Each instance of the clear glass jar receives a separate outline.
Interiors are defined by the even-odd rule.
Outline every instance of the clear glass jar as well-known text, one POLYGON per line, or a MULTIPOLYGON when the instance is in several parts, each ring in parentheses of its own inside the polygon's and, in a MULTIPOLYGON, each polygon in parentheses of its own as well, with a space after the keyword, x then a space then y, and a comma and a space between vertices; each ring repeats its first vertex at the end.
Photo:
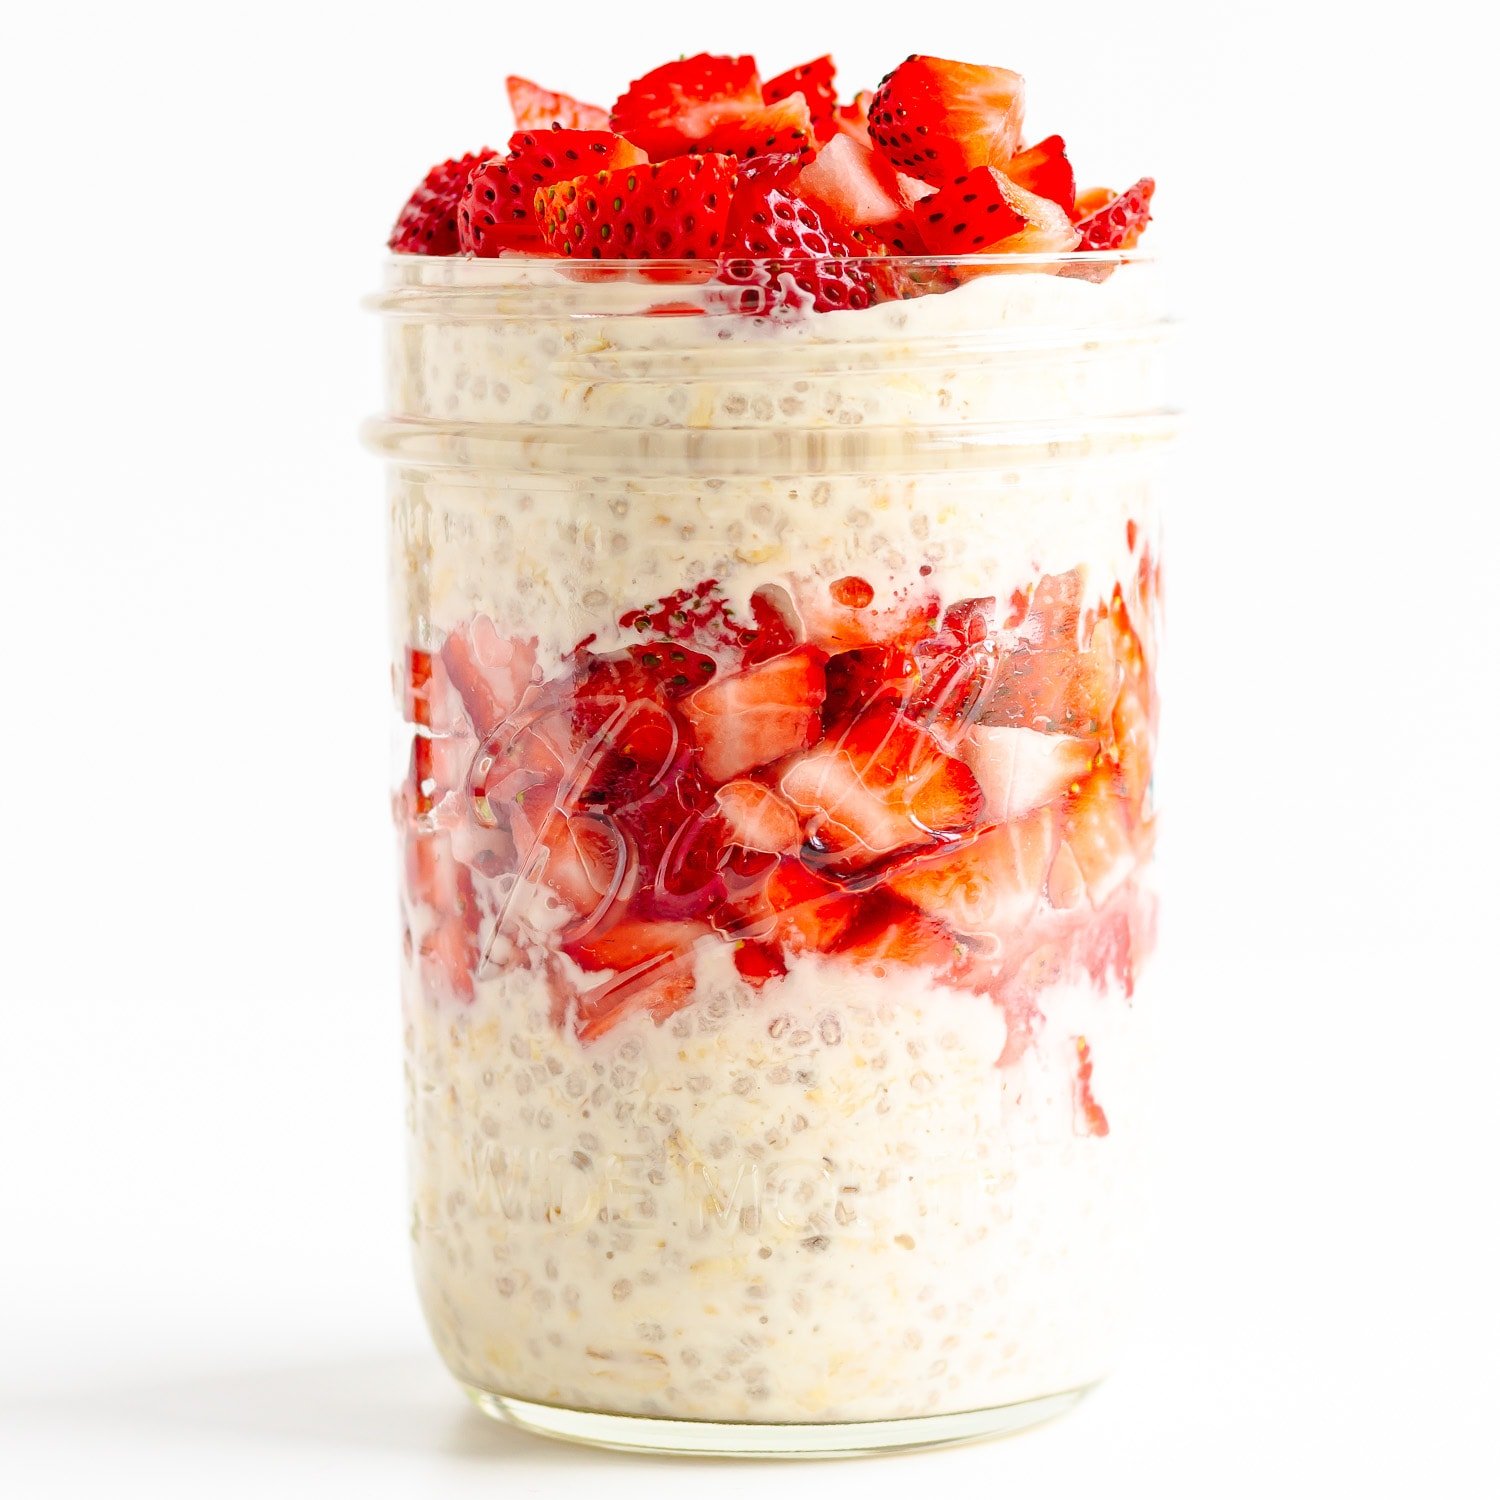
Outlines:
POLYGON ((416 1272, 441 1356, 482 1407, 542 1431, 610 1445, 710 1453, 847 1453, 1011 1430, 1065 1407, 1108 1371, 1129 1297, 1141 1108, 1139 981, 1151 946, 1159 463, 1173 424, 1162 400, 1160 275, 1149 257, 1131 254, 869 263, 889 299, 849 311, 756 313, 758 292, 709 280, 706 265, 393 258, 378 306, 388 322, 388 413, 368 433, 389 462, 395 691, 402 718, 403 980, 416 1272))

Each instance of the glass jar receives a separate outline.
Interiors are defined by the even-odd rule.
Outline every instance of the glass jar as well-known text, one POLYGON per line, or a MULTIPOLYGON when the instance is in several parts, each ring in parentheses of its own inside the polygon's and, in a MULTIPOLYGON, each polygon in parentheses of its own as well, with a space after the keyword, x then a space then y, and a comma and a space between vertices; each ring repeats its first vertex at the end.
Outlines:
POLYGON ((396 813, 403 848, 402 967, 416 1272, 424 1309, 442 1358, 483 1409, 545 1432, 619 1447, 729 1454, 851 1453, 1012 1430, 1068 1406, 1108 1371, 1128 1301, 1142 1101, 1139 982, 1152 945, 1159 462, 1173 425, 1162 399, 1160 277, 1149 256, 1120 254, 868 263, 871 306, 799 311, 796 276, 768 314, 762 289, 713 281, 705 264, 393 258, 378 305, 388 324, 388 412, 368 433, 389 463, 395 693, 404 726, 396 813))

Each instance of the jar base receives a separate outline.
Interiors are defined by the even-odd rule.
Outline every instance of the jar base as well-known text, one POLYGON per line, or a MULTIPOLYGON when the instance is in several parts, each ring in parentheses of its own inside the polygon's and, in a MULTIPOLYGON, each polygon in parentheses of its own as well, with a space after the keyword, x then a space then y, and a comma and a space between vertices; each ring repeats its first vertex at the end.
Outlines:
POLYGON ((818 1423, 756 1423, 674 1419, 596 1413, 523 1400, 465 1385, 465 1391, 482 1412, 531 1432, 584 1445, 622 1451, 684 1456, 739 1458, 833 1458, 866 1456, 882 1452, 933 1448, 1006 1435, 1044 1422, 1069 1410, 1093 1389, 1093 1385, 997 1407, 900 1419, 818 1423))

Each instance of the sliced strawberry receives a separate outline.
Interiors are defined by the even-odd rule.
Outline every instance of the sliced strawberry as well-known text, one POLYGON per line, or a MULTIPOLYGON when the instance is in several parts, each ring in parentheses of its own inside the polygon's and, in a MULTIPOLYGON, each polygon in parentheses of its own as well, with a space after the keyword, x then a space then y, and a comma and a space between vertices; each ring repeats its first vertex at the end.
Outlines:
POLYGON ((902 648, 893 646, 872 646, 841 653, 830 658, 825 669, 827 693, 823 707, 824 724, 831 730, 841 725, 878 701, 889 699, 904 708, 918 687, 918 669, 913 656, 902 648))
POLYGON ((1064 734, 1045 734, 1028 728, 975 725, 965 738, 959 753, 973 772, 985 796, 987 816, 1008 822, 1055 802, 1090 773, 1098 743, 1064 734))
POLYGON ((833 122, 837 131, 868 147, 872 145, 869 126, 869 111, 874 98, 873 91, 866 90, 858 92, 850 102, 839 105, 834 114, 833 122))
POLYGON ((1071 249, 1079 238, 1065 210, 1051 201, 1022 189, 994 168, 984 167, 953 178, 914 208, 915 224, 926 252, 935 255, 961 255, 977 253, 1058 253, 1071 249))
POLYGON ((1023 929, 1039 905, 1056 844, 1055 820, 1045 812, 992 828, 952 850, 912 864, 889 881, 889 889, 963 933, 973 936, 1003 937, 1023 929))
POLYGON ((1062 136, 1052 135, 1012 157, 1003 167, 1004 175, 1012 182, 1026 191, 1057 204, 1071 217, 1076 197, 1075 177, 1062 136))
POLYGON ((589 971, 614 970, 611 978, 579 995, 574 1024, 581 1040, 592 1040, 602 1035, 630 1014, 648 1010, 660 1021, 684 1004, 693 991, 692 958, 694 945, 712 930, 700 922, 647 922, 627 918, 580 941, 567 944, 565 950, 579 966, 589 971))
POLYGON ((735 175, 734 164, 724 156, 692 156, 644 166, 627 167, 539 189, 536 208, 546 243, 557 253, 574 257, 714 259, 722 249, 735 175))
POLYGON ((1102 1137, 1109 1133, 1109 1123, 1104 1111, 1094 1096, 1092 1082, 1094 1065, 1089 1044, 1083 1036, 1073 1038, 1076 1055, 1076 1074, 1074 1088, 1075 1131, 1080 1135, 1102 1137))
POLYGON ((903 900, 890 890, 875 889, 858 899, 851 920, 836 942, 834 951, 880 972, 886 965, 919 966, 941 971, 951 965, 959 951, 953 933, 938 916, 903 900))
POLYGON ((929 182, 942 183, 982 167, 1002 168, 1018 149, 1024 106, 1024 84, 1020 75, 1002 68, 966 64, 916 55, 901 64, 881 82, 870 107, 871 141, 895 166, 929 182))
POLYGON ((802 94, 808 107, 814 132, 819 141, 826 141, 835 131, 834 115, 838 106, 835 84, 835 66, 831 57, 826 55, 811 62, 797 66, 775 77, 763 85, 762 94, 767 104, 781 101, 795 94, 802 94))
POLYGON ((448 678, 460 696, 466 714, 476 735, 483 739, 520 706, 536 678, 536 642, 503 637, 489 618, 482 615, 450 632, 439 653, 448 678))
POLYGON ((472 171, 495 154, 486 148, 480 152, 445 161, 433 167, 415 190, 400 213, 388 239, 388 248, 399 253, 443 256, 457 254, 460 250, 458 213, 460 201, 472 171))
POLYGON ((655 160, 692 150, 716 129, 763 108, 764 102, 754 58, 700 54, 660 66, 634 82, 615 104, 610 115, 610 127, 645 150, 655 160))
POLYGON ((796 849, 801 842, 800 823, 791 805, 769 788, 757 782, 738 779, 725 784, 716 791, 716 802, 731 841, 746 849, 776 854, 788 853, 796 849))
POLYGON ((1150 208, 1155 189, 1154 179, 1146 177, 1081 219, 1078 225, 1080 251, 1106 251, 1134 248, 1151 217, 1150 208))
POLYGON ((741 161, 774 158, 785 155, 811 161, 815 151, 812 121, 806 100, 798 93, 778 102, 766 105, 716 125, 691 149, 698 154, 719 153, 741 161))
POLYGON ((645 163, 645 154, 629 142, 606 131, 552 128, 537 132, 520 131, 511 137, 507 157, 483 163, 472 172, 459 206, 459 244, 461 250, 483 257, 496 257, 504 250, 539 253, 545 246, 534 205, 540 188, 584 176, 645 163))
POLYGON ((735 194, 719 268, 719 277, 740 290, 740 310, 749 315, 761 315, 782 309, 826 311, 869 306, 876 296, 876 286, 858 259, 865 252, 825 223, 815 209, 796 195, 791 186, 799 165, 794 158, 743 181, 735 194))
POLYGON ((609 125, 608 112, 599 106, 583 103, 565 93, 549 91, 523 77, 512 75, 506 78, 506 87, 518 130, 544 130, 556 125, 564 129, 599 131, 607 130, 609 125))
POLYGON ((698 741, 704 771, 710 780, 719 784, 814 744, 821 733, 820 711, 826 691, 824 672, 825 654, 816 647, 801 647, 782 656, 750 666, 740 673, 719 677, 684 700, 682 710, 698 741))
POLYGON ((793 191, 816 209, 825 224, 831 224, 849 237, 864 229, 883 239, 886 228, 903 219, 911 205, 905 197, 899 175, 883 157, 844 134, 831 139, 793 182, 793 191))
POLYGON ((781 774, 780 790, 805 817, 804 836, 824 863, 835 870, 857 869, 898 851, 936 841, 971 826, 982 808, 983 796, 971 772, 962 762, 944 753, 936 739, 889 703, 881 702, 866 710, 835 740, 827 741, 793 761, 781 774))

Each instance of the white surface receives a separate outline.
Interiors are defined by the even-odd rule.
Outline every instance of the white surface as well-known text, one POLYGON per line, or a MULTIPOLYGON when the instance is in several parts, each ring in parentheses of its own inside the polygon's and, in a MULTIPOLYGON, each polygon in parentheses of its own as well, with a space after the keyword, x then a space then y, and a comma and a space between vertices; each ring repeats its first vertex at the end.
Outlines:
POLYGON ((1072 1419, 1005 1444, 850 1467, 761 1471, 603 1459, 502 1432, 466 1409, 425 1349, 405 1270, 378 475, 353 433, 377 402, 376 330, 360 310, 389 220, 430 159, 503 136, 500 77, 512 68, 592 93, 684 46, 758 43, 743 9, 691 28, 703 4, 652 5, 650 23, 618 7, 264 5, 236 12, 150 2, 122 8, 87 2, 8 20, 4 52, 6 496, 0 596, 11 674, 4 700, 4 1029, 0 1036, 0 1486, 7 1494, 560 1493, 594 1485, 641 1496, 773 1482, 794 1491, 1215 1494, 1461 1492, 1492 1471, 1495 1228, 1497 537, 1493 422, 1496 229, 1478 43, 1439 6, 1384 28, 1372 8, 1077 2, 981 25, 954 17, 915 29, 898 6, 870 4, 799 46, 775 12, 763 61, 779 66, 837 43, 850 80, 915 49, 1006 60, 1028 72, 1036 127, 1066 129, 1086 178, 1162 180, 1157 244, 1179 262, 1183 399, 1192 415, 1169 556, 1172 703, 1164 768, 1169 898, 1155 1276, 1134 1360, 1072 1419))

